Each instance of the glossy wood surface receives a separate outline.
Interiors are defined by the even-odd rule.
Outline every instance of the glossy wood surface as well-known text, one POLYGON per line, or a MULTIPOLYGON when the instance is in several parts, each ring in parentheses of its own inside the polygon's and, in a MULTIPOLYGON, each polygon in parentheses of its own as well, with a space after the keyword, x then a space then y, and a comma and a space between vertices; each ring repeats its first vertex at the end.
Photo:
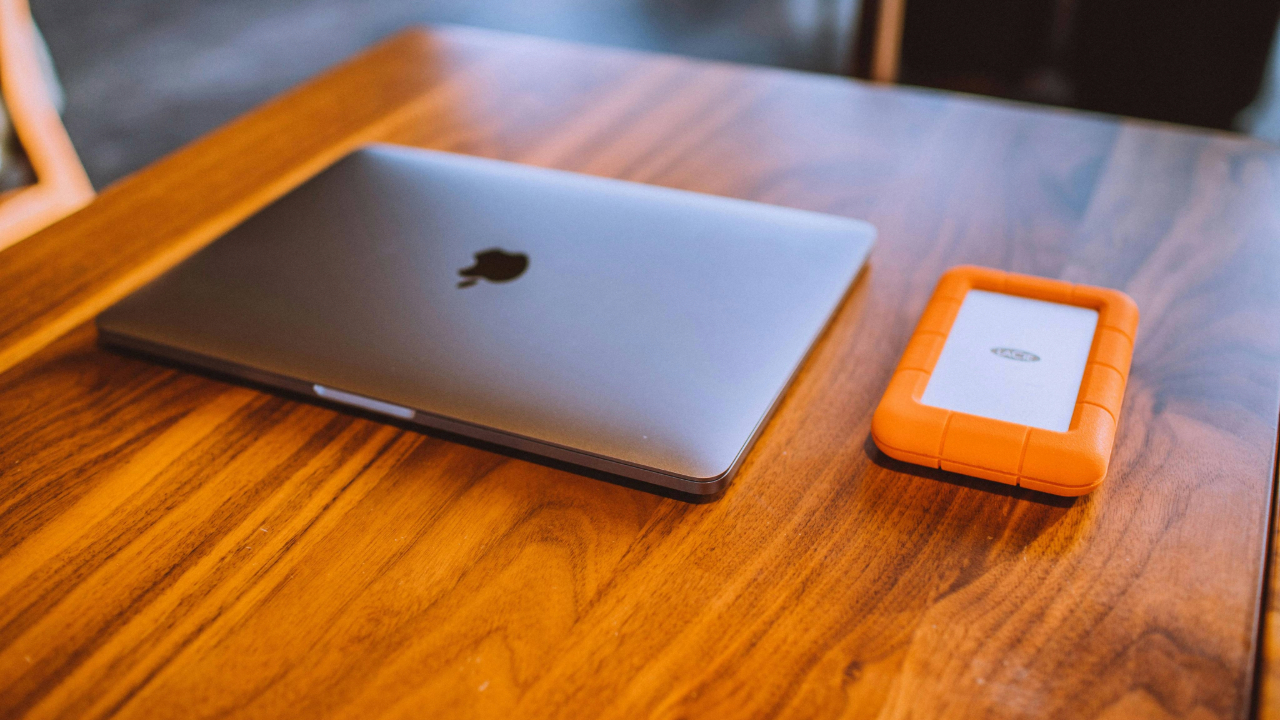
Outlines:
POLYGON ((84 210, 0 254, 0 611, 0 715, 31 718, 460 717, 1241 718, 1251 711, 1280 397, 1280 161, 1275 148, 1235 137, 781 71, 712 64, 451 28, 403 36, 109 189, 84 210), (691 505, 97 348, 90 317, 357 143, 372 137, 866 218, 881 231, 871 262, 728 492, 713 504, 691 505), (1144 313, 1108 481, 1090 496, 1070 501, 897 463, 878 453, 868 438, 871 415, 938 275, 964 262, 1125 289, 1144 313))

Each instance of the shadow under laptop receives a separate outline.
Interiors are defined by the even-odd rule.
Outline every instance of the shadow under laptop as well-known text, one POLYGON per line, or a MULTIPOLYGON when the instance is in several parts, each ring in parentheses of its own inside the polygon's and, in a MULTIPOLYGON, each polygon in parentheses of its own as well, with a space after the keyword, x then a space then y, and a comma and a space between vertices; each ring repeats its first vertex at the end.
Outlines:
POLYGON ((325 400, 317 396, 288 390, 205 368, 186 364, 139 350, 99 343, 99 348, 112 353, 203 377, 217 382, 249 388, 275 396, 326 408, 342 414, 396 427, 406 431, 500 455, 657 496, 692 504, 704 504, 712 502, 723 496, 723 492, 711 495, 696 495, 637 481, 631 479, 452 433, 422 426, 392 417, 325 400))
POLYGON ((1059 508, 1072 508, 1080 498, 1058 496, 1026 488, 999 483, 939 469, 912 464, 894 459, 886 455, 876 446, 869 433, 864 442, 864 449, 871 462, 884 469, 981 491, 987 493, 1059 508))

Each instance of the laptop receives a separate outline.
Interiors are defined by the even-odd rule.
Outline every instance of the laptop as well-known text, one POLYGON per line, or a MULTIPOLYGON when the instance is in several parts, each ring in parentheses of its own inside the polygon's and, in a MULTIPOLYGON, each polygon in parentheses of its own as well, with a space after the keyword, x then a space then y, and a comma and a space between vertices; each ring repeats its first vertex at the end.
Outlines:
POLYGON ((449 153, 373 144, 352 153, 96 318, 101 342, 404 422, 489 443, 686 496, 714 496, 725 489, 816 339, 861 270, 874 238, 874 228, 859 220, 449 153))

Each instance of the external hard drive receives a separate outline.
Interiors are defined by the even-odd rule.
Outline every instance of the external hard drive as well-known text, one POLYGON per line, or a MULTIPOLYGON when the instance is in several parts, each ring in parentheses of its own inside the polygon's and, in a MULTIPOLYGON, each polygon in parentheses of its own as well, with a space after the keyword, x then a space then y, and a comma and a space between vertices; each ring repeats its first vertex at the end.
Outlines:
POLYGON ((872 437, 883 453, 900 460, 1060 495, 1073 496, 1089 493, 1104 480, 1119 419, 1138 320, 1136 303, 1119 291, 963 265, 947 272, 940 280, 874 416, 872 437))

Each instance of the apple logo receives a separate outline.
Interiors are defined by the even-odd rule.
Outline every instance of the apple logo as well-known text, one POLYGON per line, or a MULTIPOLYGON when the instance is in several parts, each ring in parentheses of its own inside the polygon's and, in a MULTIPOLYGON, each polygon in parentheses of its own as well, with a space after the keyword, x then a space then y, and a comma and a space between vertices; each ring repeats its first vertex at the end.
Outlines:
POLYGON ((498 248, 492 248, 474 254, 476 264, 459 270, 458 274, 464 278, 456 287, 463 288, 473 286, 482 278, 492 282, 507 282, 520 276, 527 268, 529 263, 528 256, 522 253, 511 253, 498 248))

